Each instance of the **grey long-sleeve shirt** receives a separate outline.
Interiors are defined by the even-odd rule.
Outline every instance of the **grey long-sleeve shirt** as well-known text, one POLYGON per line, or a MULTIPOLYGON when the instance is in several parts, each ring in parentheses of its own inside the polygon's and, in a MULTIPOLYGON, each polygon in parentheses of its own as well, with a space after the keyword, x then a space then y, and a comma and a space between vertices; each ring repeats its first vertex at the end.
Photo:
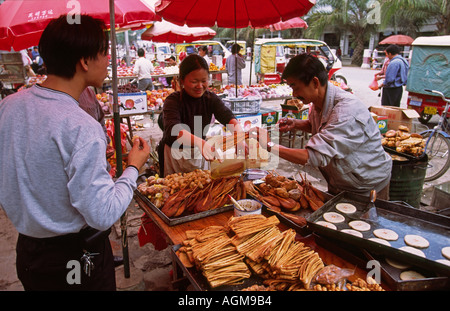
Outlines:
POLYGON ((309 118, 312 130, 312 136, 306 146, 309 157, 308 163, 319 168, 327 181, 329 186, 334 192, 349 191, 368 196, 373 188, 379 192, 389 183, 391 174, 392 160, 386 153, 381 144, 381 134, 367 107, 355 96, 328 82, 325 103, 321 114, 312 108, 309 118))
POLYGON ((0 203, 19 233, 38 238, 49 237, 78 232, 87 225, 100 230, 106 230, 119 219, 131 201, 136 184, 138 173, 135 168, 127 168, 115 183, 108 174, 105 154, 106 150, 106 140, 101 125, 78 106, 78 102, 67 94, 35 85, 30 88, 9 96, 0 102, 0 203))

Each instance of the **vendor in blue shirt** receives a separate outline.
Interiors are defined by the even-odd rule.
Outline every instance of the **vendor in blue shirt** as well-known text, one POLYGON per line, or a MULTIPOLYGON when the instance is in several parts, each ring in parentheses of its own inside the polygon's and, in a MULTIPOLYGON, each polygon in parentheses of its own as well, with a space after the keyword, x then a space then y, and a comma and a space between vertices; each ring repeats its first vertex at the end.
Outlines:
POLYGON ((396 45, 390 45, 385 49, 386 56, 391 60, 386 70, 385 79, 382 85, 383 89, 382 94, 382 106, 393 106, 400 107, 400 103, 402 98, 403 91, 403 87, 407 82, 407 78, 409 67, 408 61, 400 55, 400 48, 396 45))
POLYGON ((67 16, 62 15, 48 24, 40 39, 39 48, 46 65, 48 73, 47 79, 42 83, 8 96, 0 102, 0 204, 19 233, 16 251, 16 265, 18 277, 25 290, 116 290, 113 253, 108 237, 110 227, 123 215, 132 200, 140 168, 146 163, 151 148, 144 139, 136 137, 128 156, 128 166, 117 180, 112 179, 107 169, 106 153, 107 141, 101 124, 80 107, 83 92, 88 86, 101 87, 107 75, 109 40, 104 22, 82 14, 79 23, 68 23, 67 16), (72 271, 77 263, 84 268, 84 262, 80 259, 89 252, 95 268, 89 273, 72 271))
POLYGON ((307 164, 320 170, 328 185, 328 192, 335 195, 343 191, 353 192, 369 198, 371 190, 377 190, 377 198, 388 200, 392 161, 381 145, 381 134, 366 105, 354 95, 329 82, 327 71, 318 58, 311 54, 300 54, 290 60, 283 73, 282 78, 292 89, 292 95, 305 103, 311 103, 308 119, 282 118, 278 123, 280 132, 299 130, 305 132, 312 133, 304 149, 290 148, 274 143, 266 129, 256 128, 259 142, 261 146, 281 158, 293 163, 303 165, 307 164))

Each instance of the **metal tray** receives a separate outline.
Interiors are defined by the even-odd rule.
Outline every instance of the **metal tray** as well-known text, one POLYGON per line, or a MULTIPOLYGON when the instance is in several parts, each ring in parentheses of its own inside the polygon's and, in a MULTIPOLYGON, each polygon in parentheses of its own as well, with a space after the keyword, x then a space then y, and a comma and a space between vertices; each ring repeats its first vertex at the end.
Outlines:
MULTIPOLYGON (((397 152, 395 148, 384 146, 383 145, 384 150, 389 153, 395 155, 401 156, 406 158, 408 160, 413 161, 417 161, 426 160, 425 158, 426 154, 424 151, 420 156, 416 156, 411 154, 401 152, 397 152)), ((404 161, 399 161, 402 162, 404 161)))
POLYGON ((225 205, 219 208, 198 213, 193 213, 188 215, 176 217, 168 217, 148 199, 145 195, 141 194, 138 190, 135 190, 135 195, 139 197, 143 202, 145 202, 147 206, 159 216, 167 225, 172 226, 191 221, 199 219, 224 212, 231 210, 234 208, 232 204, 225 205))
POLYGON ((442 248, 450 245, 450 218, 443 216, 423 211, 400 204, 382 200, 376 200, 375 204, 377 208, 378 219, 376 221, 364 220, 371 225, 370 231, 362 232, 363 238, 358 237, 341 232, 342 229, 350 229, 348 222, 352 220, 359 220, 362 214, 366 212, 368 208, 369 199, 365 197, 352 193, 346 192, 342 192, 324 204, 324 206, 310 215, 307 220, 308 226, 311 230, 318 233, 362 248, 379 255, 384 255, 427 270, 449 276, 450 274, 450 266, 440 263, 434 260, 444 259, 441 253, 442 248), (315 223, 323 218, 323 213, 332 211, 340 213, 335 209, 336 203, 349 203, 354 205, 358 209, 354 214, 345 214, 341 213, 345 218, 344 222, 336 224, 337 230, 327 228, 315 223), (422 236, 430 242, 430 247, 421 250, 426 254, 425 258, 400 250, 399 247, 405 246, 404 237, 407 234, 417 234, 422 236), (389 241, 392 246, 388 246, 368 240, 368 238, 375 237, 372 232, 379 228, 384 228, 394 230, 400 237, 395 241, 389 241))
MULTIPOLYGON (((282 214, 276 212, 270 209, 266 206, 263 203, 263 210, 269 214, 270 215, 276 215, 282 223, 295 230, 301 235, 304 236, 311 234, 312 232, 308 226, 307 225, 301 226, 290 219, 286 217, 282 214)), ((291 212, 285 211, 283 212, 288 213, 295 215, 304 217, 306 220, 313 212, 310 208, 306 209, 301 208, 301 209, 295 212, 291 212)), ((324 194, 325 200, 326 203, 329 200, 334 197, 332 195, 326 192, 320 191, 324 194)), ((248 194, 248 196, 252 197, 252 196, 248 194)))
POLYGON ((380 265, 380 271, 383 282, 382 283, 387 285, 389 290, 402 291, 414 291, 437 290, 445 290, 450 289, 450 281, 449 277, 443 276, 438 276, 433 272, 427 271, 419 267, 412 267, 405 269, 398 269, 388 264, 382 256, 374 256, 369 252, 359 247, 354 246, 347 243, 342 243, 338 240, 327 237, 326 238, 320 235, 314 234, 316 243, 359 267, 366 268, 368 260, 377 260, 380 265), (420 273, 426 277, 426 279, 406 281, 400 279, 400 273, 407 270, 413 270, 420 273))
POLYGON ((449 277, 435 275, 436 273, 425 270, 419 267, 412 267, 401 269, 396 268, 387 263, 385 259, 380 256, 374 256, 367 251, 362 250, 368 260, 377 260, 380 264, 381 272, 381 276, 390 287, 391 289, 399 291, 422 291, 429 290, 427 291, 442 290, 450 290, 450 281, 449 277), (400 273, 407 270, 412 270, 421 273, 426 279, 410 280, 400 280, 400 273))

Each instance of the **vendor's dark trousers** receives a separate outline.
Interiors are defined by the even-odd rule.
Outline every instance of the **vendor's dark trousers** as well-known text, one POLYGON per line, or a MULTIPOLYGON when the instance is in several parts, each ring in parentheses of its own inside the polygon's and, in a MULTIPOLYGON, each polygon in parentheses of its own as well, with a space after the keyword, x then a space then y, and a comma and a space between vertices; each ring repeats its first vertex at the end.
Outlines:
POLYGON ((103 238, 95 242, 88 251, 91 253, 100 253, 92 257, 94 267, 89 278, 83 270, 84 263, 80 260, 84 253, 82 244, 77 234, 62 236, 54 238, 46 238, 42 239, 34 238, 19 234, 16 251, 17 254, 16 265, 18 277, 26 291, 33 291, 31 290, 43 291, 115 291, 116 289, 114 261, 111 246, 108 238, 103 238), (80 265, 73 264, 76 260, 80 265))
POLYGON ((146 78, 139 80, 138 85, 138 89, 142 91, 150 90, 148 91, 150 91, 154 89, 153 82, 152 84, 152 79, 146 78))
POLYGON ((396 87, 392 88, 383 87, 382 92, 382 96, 381 100, 382 106, 391 106, 400 107, 403 92, 403 88, 401 85, 400 87, 396 87))

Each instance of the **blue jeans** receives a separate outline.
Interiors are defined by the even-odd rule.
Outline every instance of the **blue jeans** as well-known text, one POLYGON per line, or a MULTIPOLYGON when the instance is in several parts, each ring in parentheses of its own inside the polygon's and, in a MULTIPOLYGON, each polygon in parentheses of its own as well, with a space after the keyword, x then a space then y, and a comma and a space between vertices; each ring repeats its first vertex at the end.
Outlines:
POLYGON ((153 88, 152 79, 150 78, 145 78, 138 81, 138 89, 142 91, 151 90, 149 91, 153 90, 154 86, 153 88))

